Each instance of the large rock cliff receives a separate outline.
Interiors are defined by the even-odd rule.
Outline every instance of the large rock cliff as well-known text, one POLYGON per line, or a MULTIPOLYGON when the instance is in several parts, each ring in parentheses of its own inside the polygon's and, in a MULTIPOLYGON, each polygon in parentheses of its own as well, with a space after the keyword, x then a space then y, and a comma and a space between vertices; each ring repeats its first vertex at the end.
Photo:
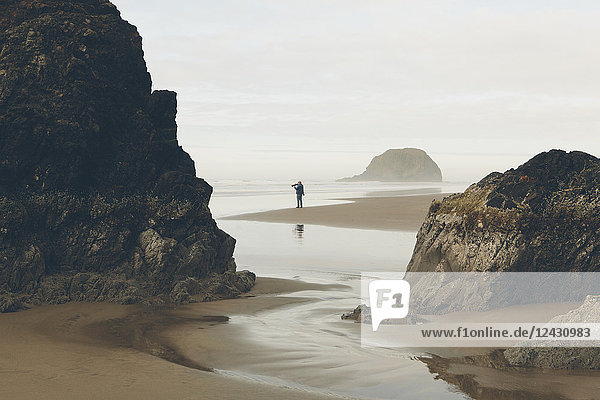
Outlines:
MULTIPOLYGON (((451 286, 431 285, 440 281, 435 274, 420 275, 416 272, 500 271, 531 272, 581 271, 599 272, 600 266, 600 160, 592 155, 577 151, 568 153, 560 150, 553 150, 538 155, 521 166, 502 173, 492 173, 460 194, 453 195, 431 205, 429 213, 418 234, 413 256, 408 266, 406 279, 410 280, 416 301, 424 310, 461 311, 465 309, 480 311, 504 305, 498 299, 520 301, 516 293, 504 292, 502 287, 492 290, 494 279, 486 280, 491 290, 483 296, 475 296, 471 291, 474 286, 460 282, 451 286), (475 299, 458 310, 450 307, 457 299, 475 299)), ((574 368, 599 369, 597 348, 572 348, 563 343, 564 347, 546 348, 515 347, 504 352, 505 362, 516 366, 570 369, 574 368)), ((541 277, 536 293, 543 293, 540 289, 543 285, 560 286, 561 296, 571 295, 578 301, 587 294, 597 294, 597 287, 590 289, 587 284, 595 285, 597 280, 578 283, 578 274, 570 274, 570 278, 545 283, 541 277)), ((598 318, 597 298, 588 298, 582 309, 568 314, 569 319, 561 319, 554 322, 596 322, 598 318), (586 318, 580 318, 585 311, 586 318)), ((558 289, 549 290, 547 299, 540 297, 529 302, 557 301, 558 289)), ((487 287, 479 282, 478 287, 487 287)))
POLYGON ((442 173, 438 166, 425 151, 419 149, 409 148, 402 149, 391 149, 373 158, 370 163, 362 174, 347 178, 340 179, 339 181, 390 181, 431 182, 438 182, 442 180, 442 173))
POLYGON ((253 286, 254 274, 236 273, 233 255, 235 240, 218 228, 207 207, 213 188, 197 176, 193 161, 177 143, 176 93, 168 91, 151 91, 151 80, 143 57, 142 40, 135 27, 124 21, 114 5, 104 0, 8 0, 0 3, 0 215, 0 311, 15 310, 28 303, 109 300, 130 303, 154 296, 168 297, 175 302, 189 301, 191 295, 200 294, 207 299, 237 295, 253 286))
POLYGON ((600 271, 600 265, 600 171, 600 160, 593 156, 582 152, 566 152, 559 150, 553 150, 538 155, 521 166, 502 173, 492 173, 460 194, 453 195, 431 205, 429 213, 419 231, 413 256, 406 270, 414 271, 600 271))

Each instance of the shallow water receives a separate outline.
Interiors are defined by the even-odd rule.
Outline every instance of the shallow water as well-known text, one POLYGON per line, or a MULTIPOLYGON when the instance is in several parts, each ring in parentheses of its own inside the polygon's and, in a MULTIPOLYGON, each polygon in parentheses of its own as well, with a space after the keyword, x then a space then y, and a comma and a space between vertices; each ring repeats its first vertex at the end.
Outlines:
MULTIPOLYGON (((291 187, 292 182, 274 181, 245 181, 218 180, 210 182, 214 189, 210 207, 214 217, 219 218, 244 213, 264 211, 293 207, 296 205, 295 192, 291 187)), ((448 183, 405 183, 383 182, 349 182, 313 181, 304 183, 305 191, 304 207, 344 203, 343 199, 366 196, 378 193, 384 196, 401 192, 411 194, 439 192, 450 193, 462 191, 467 187, 467 183, 456 182, 448 183)))
MULTIPOLYGON (((510 373, 485 368, 452 375, 452 371, 461 371, 456 367, 438 370, 436 364, 427 365, 414 357, 425 355, 414 349, 360 348, 360 325, 340 320, 340 315, 353 309, 360 301, 360 274, 369 271, 403 271, 409 261, 416 239, 416 232, 397 232, 228 220, 217 220, 219 226, 237 239, 235 257, 239 269, 250 269, 260 276, 296 279, 310 282, 348 285, 347 289, 320 291, 304 291, 284 295, 303 298, 307 300, 249 315, 233 315, 227 324, 217 327, 212 334, 218 336, 221 329, 237 330, 244 341, 250 343, 251 351, 241 351, 232 359, 224 359, 215 353, 210 359, 221 373, 277 385, 345 396, 390 399, 457 399, 470 398, 465 392, 478 399, 548 398, 549 382, 560 381, 562 386, 576 385, 584 378, 558 372, 532 373, 510 385, 505 384, 510 373)), ((259 190, 243 192, 248 185, 240 188, 229 186, 231 196, 215 194, 212 207, 222 216, 236 214, 235 210, 256 211, 266 204, 275 209, 284 196, 288 201, 294 197, 272 190, 270 194, 264 194, 259 190)), ((374 191, 413 190, 418 187, 383 185, 376 187, 362 185, 351 192, 356 196, 374 191)), ((587 386, 576 396, 568 396, 568 389, 555 398, 586 398, 599 376, 585 377, 587 386)), ((313 199, 321 204, 340 187, 323 185, 320 197, 313 199)))
POLYGON ((465 398, 451 391, 446 383, 434 380, 424 364, 411 358, 415 354, 403 351, 361 348, 359 325, 340 319, 341 314, 353 309, 360 301, 360 273, 366 271, 396 271, 404 269, 409 260, 416 238, 415 232, 396 232, 325 227, 308 225, 301 228, 296 225, 227 220, 218 222, 219 226, 237 239, 235 256, 239 269, 250 269, 260 276, 294 279, 318 283, 335 283, 348 285, 348 290, 296 292, 285 296, 304 297, 309 301, 264 311, 256 314, 230 317, 229 325, 219 329, 243 328, 244 340, 269 348, 263 360, 254 354, 241 355, 232 364, 215 365, 248 378, 277 384, 332 393, 391 399, 397 398, 400 392, 405 399, 421 399, 425 398, 448 399, 465 398))
POLYGON ((362 271, 396 271, 403 270, 409 261, 416 239, 416 232, 397 232, 341 228, 312 225, 303 225, 231 220, 218 220, 218 226, 237 239, 235 257, 239 268, 249 268, 260 276, 287 278, 297 278, 313 282, 327 283, 351 277, 359 277, 362 271))

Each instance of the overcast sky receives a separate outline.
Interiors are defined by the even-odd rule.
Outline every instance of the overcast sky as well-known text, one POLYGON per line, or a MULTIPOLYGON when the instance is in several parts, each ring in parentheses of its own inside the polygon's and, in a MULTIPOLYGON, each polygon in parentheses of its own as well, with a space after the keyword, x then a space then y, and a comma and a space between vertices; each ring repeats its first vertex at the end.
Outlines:
POLYGON ((492 170, 504 170, 520 164, 539 152, 553 148, 584 150, 600 157, 600 1, 507 0, 479 1, 296 0, 113 0, 127 20, 137 26, 144 39, 144 51, 155 89, 170 89, 178 92, 179 108, 178 118, 180 142, 196 162, 198 175, 209 179, 329 179, 361 173, 372 157, 390 148, 415 147, 425 149, 440 166, 447 181, 477 180, 492 170))

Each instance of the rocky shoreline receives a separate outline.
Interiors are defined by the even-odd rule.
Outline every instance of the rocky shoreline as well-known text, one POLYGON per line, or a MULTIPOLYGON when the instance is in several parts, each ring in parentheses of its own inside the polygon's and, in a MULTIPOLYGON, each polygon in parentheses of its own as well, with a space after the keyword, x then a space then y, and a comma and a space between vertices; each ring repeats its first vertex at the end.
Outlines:
MULTIPOLYGON (((432 203, 429 214, 419 231, 413 255, 407 269, 408 278, 414 272, 477 272, 488 271, 521 272, 595 272, 600 270, 600 247, 596 242, 600 226, 600 159, 585 153, 553 150, 538 155, 520 167, 502 173, 493 173, 468 188, 464 193, 451 196, 440 202, 432 203)), ((510 365, 525 367, 598 369, 599 365, 594 361, 598 354, 598 348, 572 348, 568 347, 538 348, 516 347, 505 352, 510 365)), ((589 296, 584 305, 588 311, 586 322, 598 321, 600 310, 590 311, 589 296)), ((464 295, 462 285, 456 285, 455 294, 446 289, 445 298, 464 295)), ((559 287, 563 282, 555 282, 559 287)))
POLYGON ((235 240, 217 227, 208 207, 213 188, 197 176, 194 163, 177 142, 176 94, 168 90, 151 91, 152 84, 143 56, 141 37, 135 27, 123 20, 115 6, 110 1, 10 0, 0 5, 0 36, 3 46, 0 56, 0 271, 0 312, 14 311, 32 304, 74 301, 113 301, 123 303, 154 301, 190 302, 196 295, 205 300, 235 296, 251 288, 256 277, 250 272, 237 273, 233 255, 235 240))
POLYGON ((417 243, 406 271, 413 272, 451 271, 455 272, 488 271, 524 271, 535 272, 600 271, 600 248, 595 240, 600 228, 600 160, 591 155, 576 151, 568 153, 561 150, 553 150, 538 155, 519 167, 502 173, 494 172, 471 186, 463 193, 450 196, 439 202, 432 203, 429 213, 418 232, 417 243))
MULTIPOLYGON (((458 311, 483 311, 489 309, 491 301, 498 308, 497 299, 517 301, 515 293, 506 293, 506 288, 496 286, 494 276, 486 281, 490 290, 487 298, 470 294, 468 287, 474 287, 471 281, 462 283, 452 279, 436 279, 431 275, 420 272, 595 272, 600 270, 600 248, 595 241, 600 228, 600 159, 585 153, 554 150, 538 155, 520 167, 501 173, 492 173, 463 192, 432 203, 429 212, 418 233, 416 245, 405 278, 411 282, 411 290, 422 298, 417 302, 425 314, 458 311), (473 299, 466 309, 462 302, 459 309, 453 309, 447 298, 455 298, 459 302, 473 299)), ((504 368, 520 367, 597 370, 599 351, 594 347, 573 347, 564 342, 563 347, 518 347, 495 351, 495 361, 501 360, 504 368)), ((598 322, 600 318, 597 296, 584 296, 596 293, 593 282, 581 281, 582 277, 578 275, 568 282, 538 282, 548 289, 551 300, 552 287, 567 287, 582 293, 572 293, 572 298, 562 301, 585 301, 581 307, 550 322, 598 322)), ((369 306, 361 305, 341 318, 368 323, 370 319, 369 306)), ((536 299, 523 300, 527 305, 536 299)))

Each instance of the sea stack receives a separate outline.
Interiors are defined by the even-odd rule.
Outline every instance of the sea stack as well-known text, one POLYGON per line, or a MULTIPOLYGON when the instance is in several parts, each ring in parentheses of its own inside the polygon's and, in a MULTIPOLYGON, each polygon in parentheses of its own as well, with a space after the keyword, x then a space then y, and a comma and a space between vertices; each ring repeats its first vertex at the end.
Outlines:
POLYGON ((409 182, 438 182, 442 180, 442 173, 438 166, 425 151, 413 148, 406 148, 402 149, 390 149, 372 159, 370 163, 362 174, 337 180, 341 182, 348 181, 386 181, 409 182))
POLYGON ((512 169, 504 173, 494 172, 472 185, 463 193, 450 196, 441 201, 432 203, 427 217, 419 231, 413 255, 407 269, 411 271, 600 271, 600 247, 597 242, 600 225, 600 160, 592 155, 577 151, 568 153, 561 150, 553 150, 538 155, 516 169, 512 169))
MULTIPOLYGON (((482 311, 501 306, 503 301, 512 300, 519 304, 518 295, 503 292, 503 288, 493 284, 498 276, 485 281, 489 290, 484 298, 467 282, 443 286, 443 279, 436 279, 434 274, 420 275, 416 272, 500 271, 515 272, 600 272, 600 247, 597 242, 600 231, 600 160, 592 155, 577 151, 552 150, 538 155, 519 167, 502 173, 493 172, 463 192, 432 203, 428 216, 418 232, 417 241, 406 277, 415 293, 421 293, 421 299, 410 298, 426 312, 482 311), (454 310, 448 298, 455 299, 460 308, 454 310), (461 305, 460 299, 470 299, 467 305, 461 305)), ((572 348, 566 347, 540 348, 514 347, 503 352, 503 362, 513 366, 570 369, 579 368, 600 369, 597 359, 600 353, 597 348, 572 348)), ((600 317, 598 296, 589 296, 581 307, 553 320, 553 322, 597 322, 600 317)), ((597 289, 589 291, 585 288, 594 281, 578 283, 578 274, 572 274, 572 280, 549 282, 539 281, 539 286, 569 288, 561 296, 571 296, 578 301, 587 294, 597 294, 597 289)), ((555 302, 557 291, 547 290, 547 299, 536 296, 539 302, 555 302)))
POLYGON ((164 301, 185 302, 198 293, 201 300, 233 296, 253 286, 254 275, 246 271, 238 274, 232 255, 236 241, 217 227, 208 207, 212 187, 197 176, 194 163, 177 142, 176 93, 169 91, 152 91, 151 79, 143 57, 142 40, 135 27, 123 20, 115 6, 107 0, 6 0, 0 6, 0 206, 0 311, 13 311, 29 304, 75 301, 113 301, 131 303, 157 297, 164 301))

